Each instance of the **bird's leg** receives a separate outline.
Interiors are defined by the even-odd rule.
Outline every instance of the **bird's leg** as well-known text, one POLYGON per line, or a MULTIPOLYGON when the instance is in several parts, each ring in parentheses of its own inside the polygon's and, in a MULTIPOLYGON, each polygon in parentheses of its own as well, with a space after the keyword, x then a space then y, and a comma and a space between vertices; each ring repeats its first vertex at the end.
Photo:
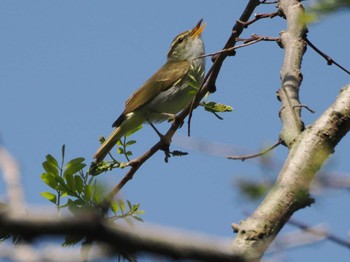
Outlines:
POLYGON ((162 142, 162 147, 160 148, 165 154, 165 162, 168 162, 168 158, 171 156, 170 147, 170 143, 169 139, 168 139, 154 126, 152 122, 150 122, 147 118, 147 121, 149 124, 157 134, 160 138, 162 142))
MULTIPOLYGON (((168 114, 166 113, 164 114, 168 116, 168 122, 172 122, 174 125, 177 120, 176 117, 178 115, 174 114, 168 114)), ((178 128, 181 128, 182 127, 184 122, 182 120, 181 123, 180 122, 178 128)))
MULTIPOLYGON (((172 113, 162 112, 153 111, 150 113, 156 116, 156 118, 160 115, 167 119, 168 122, 172 122, 174 125, 177 120, 177 118, 176 120, 177 115, 172 113)), ((181 128, 183 124, 183 120, 181 123, 180 122, 178 128, 181 128)), ((148 123, 151 121, 147 120, 148 123)))
POLYGON ((154 126, 152 122, 151 122, 147 119, 148 124, 150 125, 160 138, 161 139, 163 140, 164 139, 164 135, 154 126))

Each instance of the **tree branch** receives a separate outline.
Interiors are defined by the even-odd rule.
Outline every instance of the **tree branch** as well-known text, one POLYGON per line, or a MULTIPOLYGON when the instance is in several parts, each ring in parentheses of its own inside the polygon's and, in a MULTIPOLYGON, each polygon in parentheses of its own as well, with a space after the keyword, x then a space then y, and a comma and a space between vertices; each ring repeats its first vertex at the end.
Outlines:
POLYGON ((333 64, 335 65, 343 71, 350 75, 350 71, 344 67, 342 66, 332 58, 323 52, 319 49, 305 36, 304 40, 305 40, 308 45, 309 46, 317 53, 326 60, 328 65, 332 65, 333 64))
POLYGON ((291 218, 288 222, 288 224, 295 226, 301 229, 306 232, 323 237, 328 240, 342 246, 347 248, 350 249, 350 244, 348 240, 340 238, 340 237, 335 235, 335 234, 328 232, 328 230, 324 229, 322 230, 316 229, 307 225, 306 224, 296 220, 292 219, 291 218))
POLYGON ((304 11, 300 1, 296 0, 281 0, 278 5, 281 12, 285 17, 287 21, 287 27, 285 31, 281 32, 281 44, 285 51, 284 60, 281 72, 281 87, 278 91, 278 97, 281 102, 282 106, 280 110, 280 117, 283 126, 280 135, 281 140, 289 147, 291 146, 294 140, 300 133, 304 129, 304 125, 300 117, 301 115, 301 110, 299 98, 299 88, 302 81, 302 74, 300 70, 301 66, 302 56, 306 50, 306 46, 303 39, 307 30, 305 24, 300 22, 300 18, 304 11))
POLYGON ((281 142, 280 140, 271 146, 265 149, 260 152, 254 154, 246 155, 232 155, 227 157, 228 159, 233 160, 238 160, 245 161, 246 159, 250 159, 262 156, 263 155, 268 153, 274 149, 281 144, 281 142))
POLYGON ((55 235, 59 236, 72 235, 88 237, 107 246, 108 255, 113 250, 122 254, 153 253, 159 255, 163 255, 177 259, 190 259, 204 261, 249 261, 239 254, 232 251, 229 239, 219 239, 197 234, 181 232, 177 230, 151 226, 139 228, 118 226, 98 216, 92 214, 86 213, 73 217, 58 218, 57 216, 27 214, 26 216, 15 215, 4 212, 0 214, 0 231, 5 231, 21 235, 29 241, 42 236, 50 236, 55 235))
POLYGON ((309 205, 314 201, 308 195, 309 186, 318 171, 327 159, 333 152, 336 145, 350 129, 350 84, 342 89, 334 103, 309 127, 297 137, 281 170, 274 186, 261 204, 250 217, 234 228, 238 233, 233 245, 235 250, 240 250, 248 254, 262 255, 289 218, 297 210, 309 205))

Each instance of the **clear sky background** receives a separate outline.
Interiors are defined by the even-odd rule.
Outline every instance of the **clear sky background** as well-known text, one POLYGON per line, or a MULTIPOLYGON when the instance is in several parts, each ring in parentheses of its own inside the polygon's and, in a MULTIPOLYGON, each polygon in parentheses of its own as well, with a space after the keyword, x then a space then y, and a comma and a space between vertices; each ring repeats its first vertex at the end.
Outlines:
MULTIPOLYGON (((123 110, 125 99, 164 63, 170 43, 177 34, 193 27, 201 17, 207 24, 203 37, 207 52, 217 52, 225 44, 234 23, 239 17, 247 1, 211 0, 143 1, 0 1, 0 131, 1 141, 20 162, 27 204, 52 206, 38 194, 49 189, 40 179, 45 155, 49 153, 59 158, 62 144, 66 145, 67 159, 82 156, 89 162, 99 145, 98 136, 107 136, 112 130, 111 125, 123 110)), ((244 219, 260 202, 250 203, 241 196, 235 184, 241 178, 259 181, 275 178, 288 150, 281 147, 271 153, 272 168, 266 169, 258 159, 243 162, 226 160, 226 155, 253 153, 277 141, 281 126, 278 116, 280 105, 275 96, 280 84, 279 74, 283 59, 283 51, 273 41, 238 50, 237 56, 228 58, 225 62, 217 83, 217 92, 208 99, 234 106, 234 111, 223 115, 223 122, 199 108, 194 113, 191 138, 186 137, 186 126, 179 130, 173 140, 172 149, 187 151, 189 156, 170 159, 168 164, 164 163, 164 154, 160 151, 138 171, 134 178, 122 191, 122 196, 134 203, 140 202, 146 213, 143 217, 146 222, 182 228, 224 237, 234 237, 230 225, 244 219)), ((303 120, 309 125, 333 102, 341 87, 349 82, 349 76, 334 67, 327 66, 325 61, 309 48, 304 57, 302 71, 304 78, 301 89, 301 102, 317 112, 313 114, 303 110, 303 120)), ((345 239, 348 237, 350 216, 349 210, 350 196, 346 190, 333 190, 325 192, 313 191, 317 203, 296 213, 293 217, 310 225, 324 223, 331 232, 345 239)), ((346 68, 350 68, 349 42, 350 38, 349 13, 339 12, 309 27, 309 39, 346 68)), ((330 257, 339 262, 348 261, 350 254, 348 249, 326 241, 314 245, 290 250, 279 255, 283 261, 329 261, 330 257)), ((342 176, 349 176, 349 137, 345 137, 323 171, 342 176)), ((285 28, 285 21, 280 18, 262 20, 249 27, 242 36, 247 38, 252 34, 275 36, 285 28)), ((133 148, 134 156, 140 155, 159 139, 149 125, 133 136, 138 142, 133 148)), ((117 170, 111 174, 104 174, 100 178, 113 187, 127 170, 117 170)), ((258 7, 258 13, 275 11, 274 5, 258 7)), ((5 186, 1 183, 1 200, 5 201, 5 186)), ((296 229, 287 225, 280 235, 296 229)), ((160 130, 167 131, 169 123, 159 125, 160 130)), ((207 69, 212 64, 208 58, 207 69)))

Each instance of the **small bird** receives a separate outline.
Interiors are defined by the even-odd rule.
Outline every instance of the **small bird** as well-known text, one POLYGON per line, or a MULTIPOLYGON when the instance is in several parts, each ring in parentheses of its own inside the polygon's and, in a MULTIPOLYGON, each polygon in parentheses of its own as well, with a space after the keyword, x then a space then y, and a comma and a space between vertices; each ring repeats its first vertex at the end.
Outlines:
POLYGON ((190 81, 195 81, 199 86, 202 82, 204 77, 205 61, 201 56, 204 55, 204 46, 201 34, 207 24, 202 24, 202 18, 193 29, 181 33, 174 38, 168 51, 166 63, 149 79, 125 101, 125 108, 122 113, 112 125, 115 129, 103 143, 94 155, 94 159, 93 166, 99 164, 116 144, 119 139, 129 131, 134 129, 145 122, 151 123, 160 122, 171 119, 191 102, 195 93, 190 81))

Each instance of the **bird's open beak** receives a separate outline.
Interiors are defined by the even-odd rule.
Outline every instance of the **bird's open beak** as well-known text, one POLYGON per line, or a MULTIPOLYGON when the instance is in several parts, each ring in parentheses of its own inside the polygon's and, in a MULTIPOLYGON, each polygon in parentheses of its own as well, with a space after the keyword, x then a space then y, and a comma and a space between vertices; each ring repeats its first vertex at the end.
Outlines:
POLYGON ((201 36, 201 34, 204 29, 206 25, 206 24, 205 22, 202 26, 201 24, 203 20, 202 18, 192 30, 191 35, 192 39, 193 38, 197 36, 201 36))

